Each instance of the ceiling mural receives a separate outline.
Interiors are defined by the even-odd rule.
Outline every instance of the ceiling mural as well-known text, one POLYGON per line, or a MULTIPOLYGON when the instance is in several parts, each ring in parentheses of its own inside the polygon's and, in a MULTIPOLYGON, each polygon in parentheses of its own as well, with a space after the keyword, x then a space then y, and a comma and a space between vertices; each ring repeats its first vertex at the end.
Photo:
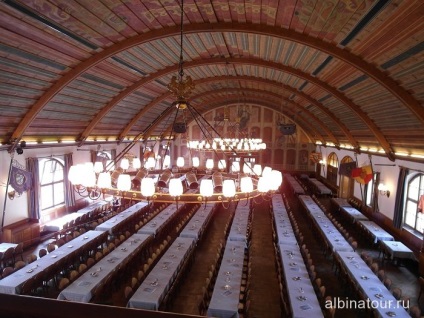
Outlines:
MULTIPOLYGON (((271 1, 249 0, 240 1, 218 0, 203 1, 185 0, 181 26, 181 2, 174 0, 67 1, 5 0, 0 2, 0 133, 1 149, 12 151, 24 140, 30 146, 41 146, 43 142, 64 142, 81 146, 93 142, 118 142, 162 136, 170 131, 175 111, 172 105, 176 97, 166 87, 179 70, 180 54, 182 49, 184 73, 193 79, 194 88, 188 102, 201 114, 234 105, 241 130, 251 127, 257 109, 269 109, 296 125, 296 132, 290 135, 281 133, 281 124, 272 119, 273 137, 288 140, 300 132, 312 143, 369 152, 395 159, 410 155, 416 160, 424 159, 424 84, 424 3, 419 0, 279 0, 271 1)), ((261 112, 261 121, 266 122, 266 112, 261 112)), ((186 119, 191 122, 194 118, 189 114, 186 119)))

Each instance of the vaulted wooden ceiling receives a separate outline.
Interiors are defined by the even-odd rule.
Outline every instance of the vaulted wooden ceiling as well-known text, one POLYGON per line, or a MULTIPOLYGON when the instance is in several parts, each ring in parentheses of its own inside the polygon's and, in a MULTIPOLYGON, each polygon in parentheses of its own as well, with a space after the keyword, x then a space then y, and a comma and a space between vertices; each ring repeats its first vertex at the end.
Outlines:
MULTIPOLYGON (((192 77, 196 86, 189 102, 201 113, 241 100, 260 106, 273 108, 296 122, 314 142, 356 149, 360 152, 371 148, 385 154, 392 160, 405 153, 424 156, 424 2, 420 0, 208 0, 185 0, 183 22, 184 73, 192 77)), ((170 127, 174 97, 166 88, 172 77, 177 74, 180 51, 180 2, 172 0, 4 0, 0 2, 0 139, 4 148, 12 149, 21 141, 76 141, 81 145, 90 140, 123 141, 143 133, 143 138, 160 135, 170 127)))

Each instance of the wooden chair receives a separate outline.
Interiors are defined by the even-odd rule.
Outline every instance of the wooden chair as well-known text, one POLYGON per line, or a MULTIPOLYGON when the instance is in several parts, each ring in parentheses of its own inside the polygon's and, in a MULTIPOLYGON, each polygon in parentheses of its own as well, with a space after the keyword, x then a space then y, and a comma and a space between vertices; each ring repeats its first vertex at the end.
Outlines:
POLYGON ((14 262, 14 247, 10 247, 4 252, 2 260, 3 268, 5 267, 12 266, 13 268, 14 262))
POLYGON ((54 251, 56 247, 55 246, 53 243, 49 243, 47 246, 47 252, 50 253, 54 251))
POLYGON ((380 281, 384 282, 385 277, 386 275, 385 276, 385 271, 382 269, 378 271, 377 274, 377 275, 380 280, 380 281))
POLYGON ((4 278, 8 276, 14 272, 16 270, 12 267, 8 266, 9 267, 5 267, 2 272, 1 275, 2 278, 4 278))
POLYGON ((24 261, 23 256, 23 244, 22 242, 18 244, 14 249, 14 262, 18 261, 17 260, 18 255, 21 259, 21 261, 24 261))
POLYGON ((389 290, 391 289, 392 281, 390 278, 385 278, 383 282, 387 289, 389 290))
POLYGON ((18 270, 26 266, 26 263, 24 261, 20 260, 14 263, 16 264, 14 266, 15 270, 18 270))
POLYGON ((37 260, 37 256, 35 254, 31 254, 27 256, 26 260, 28 264, 29 264, 37 260))
POLYGON ((377 275, 379 268, 378 263, 375 262, 371 264, 371 267, 370 267, 373 272, 377 275))
POLYGON ((126 286, 124 290, 124 294, 125 300, 129 300, 132 295, 133 291, 133 288, 130 286, 126 286))
POLYGON ((46 254, 47 256, 47 250, 43 248, 39 250, 38 256, 41 258, 45 256, 46 254))
POLYGON ((411 307, 410 306, 409 313, 412 318, 420 318, 421 316, 421 312, 420 308, 416 305, 415 305, 411 307))
POLYGON ((326 296, 325 299, 325 304, 324 308, 327 308, 326 313, 326 317, 329 318, 334 318, 335 316, 336 307, 333 307, 332 304, 332 297, 330 296, 326 296), (326 305, 328 304, 331 304, 331 306, 326 305))
POLYGON ((397 288, 393 288, 392 293, 394 297, 398 300, 400 300, 402 296, 402 290, 400 288, 396 287, 397 288))
POLYGON ((60 279, 58 286, 58 288, 60 291, 64 289, 70 284, 70 280, 68 278, 64 277, 65 278, 60 279))

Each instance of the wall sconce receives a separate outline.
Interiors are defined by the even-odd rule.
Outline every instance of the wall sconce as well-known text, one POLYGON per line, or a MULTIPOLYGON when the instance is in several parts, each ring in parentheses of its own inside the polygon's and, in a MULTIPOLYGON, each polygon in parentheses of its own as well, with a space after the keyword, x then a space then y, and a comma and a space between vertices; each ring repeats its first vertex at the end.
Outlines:
POLYGON ((387 187, 384 183, 379 183, 378 188, 380 194, 383 195, 387 196, 388 197, 390 196, 390 192, 387 187))

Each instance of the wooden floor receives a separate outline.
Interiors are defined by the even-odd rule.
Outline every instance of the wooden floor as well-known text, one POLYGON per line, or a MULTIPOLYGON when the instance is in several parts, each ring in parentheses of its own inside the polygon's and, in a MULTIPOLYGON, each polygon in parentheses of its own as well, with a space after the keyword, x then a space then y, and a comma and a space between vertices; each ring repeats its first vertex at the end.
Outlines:
MULTIPOLYGON (((279 293, 272 238, 271 216, 268 207, 269 203, 261 203, 253 212, 253 222, 250 254, 252 267, 249 318, 265 318, 282 317, 279 299, 279 293)), ((198 307, 206 277, 217 251, 219 243, 225 239, 223 227, 232 215, 224 209, 218 209, 201 242, 198 243, 195 260, 183 284, 170 309, 171 312, 198 315, 198 307)), ((332 259, 323 255, 318 241, 315 239, 303 212, 298 205, 297 199, 288 195, 289 201, 304 238, 305 243, 309 249, 316 268, 317 274, 321 278, 327 290, 327 294, 333 297, 348 297, 348 291, 339 281, 332 268, 332 259)), ((375 257, 385 271, 387 276, 393 280, 393 286, 402 288, 404 295, 410 297, 410 305, 419 305, 424 311, 424 296, 420 301, 416 300, 419 292, 418 277, 418 266, 416 262, 409 261, 400 266, 385 262, 384 266, 378 258, 379 251, 358 237, 359 246, 358 252, 365 250, 375 257)), ((362 313, 352 310, 337 310, 335 317, 351 318, 356 317, 362 317, 362 313)), ((45 248, 49 240, 47 240, 38 245, 25 250, 25 255, 36 253, 41 248, 45 248)), ((321 198, 322 202, 329 207, 329 198, 321 198)), ((117 299, 122 295, 120 290, 113 296, 117 299)), ((125 304, 117 300, 114 305, 125 306, 125 304)), ((50 297, 54 298, 58 294, 52 293, 50 297)))

